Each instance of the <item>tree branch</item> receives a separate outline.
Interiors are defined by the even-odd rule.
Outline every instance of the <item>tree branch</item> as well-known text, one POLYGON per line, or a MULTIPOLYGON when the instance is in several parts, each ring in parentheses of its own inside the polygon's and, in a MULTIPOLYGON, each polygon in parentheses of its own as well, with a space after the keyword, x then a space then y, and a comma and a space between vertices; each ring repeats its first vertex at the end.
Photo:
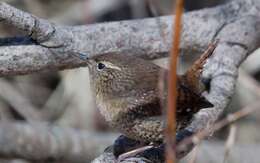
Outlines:
POLYGON ((46 20, 38 18, 37 17, 30 14, 17 9, 1 1, 0 6, 0 14, 1 20, 19 29, 24 31, 27 35, 43 46, 52 47, 56 47, 65 46, 64 42, 65 44, 69 40, 65 38, 72 37, 61 28, 56 27, 46 20))
POLYGON ((43 120, 43 119, 39 111, 22 95, 13 85, 9 84, 9 82, 4 79, 1 79, 0 77, 0 96, 3 100, 7 102, 22 116, 29 122, 33 123, 35 121, 39 121, 43 120))
MULTIPOLYGON (((79 52, 84 53, 88 57, 105 53, 116 52, 121 52, 130 53, 137 56, 151 59, 166 56, 171 46, 171 28, 172 20, 171 16, 160 17, 161 25, 162 30, 158 29, 156 18, 152 18, 137 20, 115 22, 72 27, 68 26, 60 26, 52 24, 29 14, 16 9, 2 2, 0 5, 0 17, 6 22, 16 27, 24 30, 30 36, 37 42, 31 42, 32 45, 24 46, 17 44, 21 39, 4 39, 0 41, 3 46, 0 46, 0 62, 1 66, 0 71, 1 76, 6 75, 26 74, 43 70, 55 70, 82 66, 86 65, 81 61, 72 57, 72 52, 79 52), (163 33, 166 41, 161 38, 161 33, 163 33), (36 26, 32 26, 34 21, 38 22, 36 26), (7 45, 17 45, 11 47, 7 45)), ((251 10, 250 6, 240 2, 235 2, 224 6, 187 13, 184 17, 183 33, 182 37, 181 50, 187 54, 193 52, 202 52, 221 29, 222 29, 224 24, 238 17, 246 15, 251 10), (243 12, 245 9, 247 12, 243 12)), ((30 40, 27 37, 22 40, 30 40)))
POLYGON ((60 161, 75 163, 86 163, 91 161, 90 159, 97 155, 101 151, 112 142, 116 135, 114 134, 106 134, 106 137, 102 134, 86 132, 68 128, 64 128, 41 123, 27 124, 21 122, 17 123, 7 123, 1 122, 0 127, 0 158, 21 158, 38 162, 39 161, 60 161))

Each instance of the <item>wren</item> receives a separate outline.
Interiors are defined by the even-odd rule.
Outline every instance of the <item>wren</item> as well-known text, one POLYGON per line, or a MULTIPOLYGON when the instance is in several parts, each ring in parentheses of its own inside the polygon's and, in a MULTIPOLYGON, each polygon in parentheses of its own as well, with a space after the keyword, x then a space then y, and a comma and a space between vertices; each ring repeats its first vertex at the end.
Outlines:
MULTIPOLYGON (((163 142, 165 125, 164 111, 166 106, 162 105, 161 102, 165 102, 167 99, 167 91, 162 91, 158 86, 159 81, 167 81, 167 76, 168 70, 161 67, 149 61, 125 54, 116 54, 112 53, 97 56, 87 60, 91 78, 91 82, 97 106, 107 122, 113 127, 128 137, 132 139, 144 142, 163 142)), ((176 119, 176 130, 177 132, 185 128, 190 124, 194 114, 203 108, 214 107, 202 94, 205 90, 205 86, 201 79, 201 75, 204 64, 214 51, 217 44, 213 43, 208 48, 192 66, 188 69, 186 73, 177 77, 177 88, 178 94, 177 98, 176 119)))

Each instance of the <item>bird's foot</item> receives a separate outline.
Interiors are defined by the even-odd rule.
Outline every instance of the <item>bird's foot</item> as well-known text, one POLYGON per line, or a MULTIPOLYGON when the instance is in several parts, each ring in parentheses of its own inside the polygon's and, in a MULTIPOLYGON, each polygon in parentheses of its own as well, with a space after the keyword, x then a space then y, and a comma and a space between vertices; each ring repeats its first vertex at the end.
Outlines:
POLYGON ((117 158, 121 155, 128 152, 133 150, 147 145, 148 144, 132 139, 127 137, 123 135, 122 135, 118 137, 115 141, 112 148, 113 153, 116 158, 117 158))
POLYGON ((165 160, 165 144, 162 144, 158 146, 154 146, 151 148, 147 149, 144 151, 137 154, 136 156, 148 159, 151 163, 163 163, 165 160))
POLYGON ((148 151, 150 149, 154 148, 153 146, 149 145, 147 146, 141 147, 127 152, 120 155, 119 156, 117 160, 118 163, 128 158, 132 157, 137 156, 137 155, 145 158, 149 158, 150 157, 146 157, 142 155, 147 153, 145 152, 148 151))

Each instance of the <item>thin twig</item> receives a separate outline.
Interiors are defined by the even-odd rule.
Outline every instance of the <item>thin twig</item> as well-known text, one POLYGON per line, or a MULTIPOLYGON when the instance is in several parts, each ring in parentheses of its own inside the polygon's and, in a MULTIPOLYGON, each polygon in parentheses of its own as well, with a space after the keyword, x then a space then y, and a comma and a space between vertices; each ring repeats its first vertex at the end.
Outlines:
POLYGON ((170 54, 170 68, 169 72, 168 93, 168 103, 167 118, 166 139, 166 162, 168 163, 172 163, 176 162, 176 155, 172 148, 173 143, 175 143, 176 125, 176 110, 177 90, 177 63, 179 52, 180 41, 181 33, 181 22, 183 11, 183 0, 177 0, 176 3, 176 13, 175 26, 171 26, 173 27, 173 32, 172 37, 173 39, 172 46, 170 54))
POLYGON ((211 130, 207 129, 205 129, 191 137, 185 139, 178 145, 177 150, 183 151, 188 145, 193 143, 194 144, 196 145, 197 144, 206 137, 210 135, 211 133, 216 131, 224 127, 229 124, 234 122, 250 114, 258 109, 260 109, 260 102, 258 101, 251 105, 247 106, 240 110, 234 113, 230 114, 225 118, 216 123, 212 126, 211 130))
POLYGON ((0 97, 10 104, 14 109, 28 121, 31 122, 39 121, 43 120, 39 111, 31 104, 29 100, 24 97, 23 95, 4 79, 0 79, 0 97))
POLYGON ((192 154, 192 155, 188 163, 196 163, 197 158, 198 154, 198 152, 200 145, 199 144, 193 149, 192 154))
POLYGON ((235 124, 231 124, 230 127, 229 135, 228 136, 225 146, 225 151, 223 163, 227 163, 227 159, 229 156, 231 149, 233 146, 234 145, 237 131, 237 126, 235 124))
POLYGON ((59 84, 49 97, 44 105, 41 109, 42 110, 41 113, 43 118, 50 122, 57 120, 65 111, 66 109, 66 106, 70 103, 72 98, 68 98, 73 95, 69 95, 65 94, 62 92, 64 88, 63 86, 64 82, 62 80, 59 84))

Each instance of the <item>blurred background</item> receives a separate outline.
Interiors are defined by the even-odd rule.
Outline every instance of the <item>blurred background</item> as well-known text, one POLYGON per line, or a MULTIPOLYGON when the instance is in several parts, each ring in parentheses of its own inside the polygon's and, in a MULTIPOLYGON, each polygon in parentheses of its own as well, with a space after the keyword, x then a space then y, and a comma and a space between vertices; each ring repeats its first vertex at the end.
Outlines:
MULTIPOLYGON (((88 69, 83 67, 76 69, 63 71, 43 72, 29 75, 0 78, 0 121, 27 121, 29 118, 19 111, 25 108, 30 108, 42 114, 44 119, 53 124, 63 126, 76 128, 89 131, 102 132, 105 134, 109 132, 115 132, 110 129, 99 113, 92 98, 89 83, 88 69)), ((101 22, 135 19, 148 17, 152 17, 171 14, 173 7, 173 0, 71 0, 2 0, 18 8, 58 24, 69 25, 83 25, 101 22)), ((217 154, 217 150, 219 146, 223 146, 230 135, 236 144, 254 145, 260 142, 260 111, 256 113, 240 120, 239 122, 225 128, 215 133, 213 137, 204 143, 215 143, 216 150, 215 155, 208 151, 208 146, 198 147, 199 153, 203 153, 203 156, 211 159, 210 161, 214 162, 215 157, 224 157, 217 154)), ((229 106, 223 115, 223 117, 244 107, 260 99, 260 85, 258 81, 260 80, 260 52, 255 52, 255 54, 251 55, 242 66, 235 94, 229 106)), ((186 0, 185 9, 186 12, 216 5, 227 2, 229 0, 186 0)), ((0 37, 5 37, 22 36, 23 32, 4 24, 0 24, 0 37)), ((181 58, 180 67, 180 71, 186 68, 196 56, 187 55, 181 58)), ((167 59, 160 59, 155 62, 162 65, 167 65, 167 59)), ((197 162, 210 162, 205 158, 197 162)), ((236 158, 228 158, 230 162, 237 160, 236 158)), ((94 155, 90 160, 97 156, 94 155)))

